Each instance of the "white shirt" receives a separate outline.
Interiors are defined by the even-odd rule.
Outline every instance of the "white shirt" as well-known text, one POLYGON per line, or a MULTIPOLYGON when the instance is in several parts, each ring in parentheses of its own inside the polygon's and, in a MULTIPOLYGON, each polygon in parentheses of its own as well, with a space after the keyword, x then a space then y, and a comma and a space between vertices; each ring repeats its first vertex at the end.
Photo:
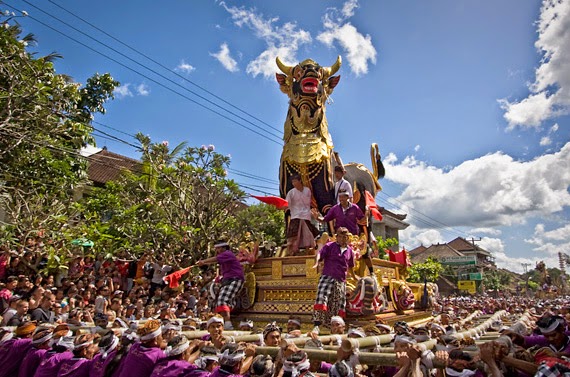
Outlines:
POLYGON ((346 180, 346 179, 342 178, 340 180, 336 182, 334 187, 335 189, 335 199, 339 204, 339 200, 338 195, 339 191, 344 191, 348 192, 349 196, 349 197, 352 201, 353 196, 353 192, 351 184, 346 180))
POLYGON ((295 188, 291 189, 287 194, 286 198, 291 215, 291 219, 298 219, 311 220, 311 190, 307 187, 303 187, 303 192, 295 188))

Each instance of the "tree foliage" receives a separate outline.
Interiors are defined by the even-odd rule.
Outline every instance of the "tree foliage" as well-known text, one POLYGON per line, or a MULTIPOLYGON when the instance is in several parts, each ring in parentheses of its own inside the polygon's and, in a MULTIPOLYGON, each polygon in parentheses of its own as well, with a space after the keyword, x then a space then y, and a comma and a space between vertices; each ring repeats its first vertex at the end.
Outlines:
POLYGON ((436 282, 439 277, 440 273, 444 271, 442 264, 432 257, 428 257, 425 262, 421 263, 414 263, 409 269, 408 281, 418 283, 423 283, 425 278, 429 282, 436 282))
POLYGON ((21 36, 21 29, 12 17, 1 20, 0 35, 0 122, 0 207, 4 212, 5 221, 0 224, 0 240, 22 245, 29 236, 60 240, 65 237, 70 215, 69 211, 74 189, 86 179, 86 160, 79 155, 79 150, 88 143, 93 143, 91 121, 95 113, 104 113, 104 103, 112 97, 114 87, 118 84, 109 74, 95 75, 83 86, 70 80, 68 76, 56 73, 53 62, 56 55, 36 57, 25 49, 33 41, 33 35, 21 36))
POLYGON ((134 172, 126 171, 121 181, 108 183, 106 187, 93 190, 77 207, 84 219, 76 230, 95 242, 99 251, 114 254, 125 251, 132 255, 152 251, 168 264, 185 264, 208 255, 211 243, 220 237, 236 239, 234 226, 236 214, 245 206, 241 202, 245 194, 234 181, 225 177, 230 158, 214 151, 214 146, 188 147, 183 143, 170 150, 167 142, 154 143, 146 136, 138 133, 137 138, 141 144, 141 170, 134 172))

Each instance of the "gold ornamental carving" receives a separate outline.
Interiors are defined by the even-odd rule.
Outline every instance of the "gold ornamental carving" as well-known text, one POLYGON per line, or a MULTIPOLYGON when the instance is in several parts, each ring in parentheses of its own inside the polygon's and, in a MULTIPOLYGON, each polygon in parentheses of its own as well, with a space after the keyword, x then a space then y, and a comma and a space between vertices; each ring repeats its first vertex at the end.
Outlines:
POLYGON ((264 301, 311 301, 315 299, 316 294, 316 290, 268 290, 264 291, 264 301))
POLYGON ((287 276, 296 275, 305 275, 305 265, 297 264, 293 264, 291 265, 287 265, 283 266, 283 275, 287 276))
POLYGON ((314 260, 312 259, 306 259, 305 264, 305 274, 307 278, 312 278, 317 279, 318 277, 317 269, 313 268, 314 262, 314 260))
POLYGON ((283 277, 282 261, 280 260, 273 260, 272 263, 272 278, 275 279, 280 279, 283 277))
POLYGON ((285 288, 305 286, 317 289, 316 288, 317 282, 318 282, 316 278, 310 278, 302 278, 291 280, 276 280, 258 281, 257 283, 258 287, 262 289, 268 287, 287 287, 285 288))

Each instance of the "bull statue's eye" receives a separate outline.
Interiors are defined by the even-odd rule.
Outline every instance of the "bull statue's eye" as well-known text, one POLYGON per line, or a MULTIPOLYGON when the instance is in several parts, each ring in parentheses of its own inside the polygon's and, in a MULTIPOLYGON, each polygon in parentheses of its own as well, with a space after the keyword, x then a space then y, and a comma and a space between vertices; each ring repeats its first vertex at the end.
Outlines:
POLYGON ((296 66, 294 69, 293 74, 293 78, 294 76, 295 80, 300 81, 304 74, 304 69, 301 67, 300 66, 296 66))

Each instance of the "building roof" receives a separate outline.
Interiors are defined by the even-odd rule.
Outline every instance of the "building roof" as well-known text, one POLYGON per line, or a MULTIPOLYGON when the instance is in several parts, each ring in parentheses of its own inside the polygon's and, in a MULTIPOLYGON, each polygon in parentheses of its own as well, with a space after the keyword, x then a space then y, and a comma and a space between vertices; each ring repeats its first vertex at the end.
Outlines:
POLYGON ((391 217, 398 220, 402 221, 406 219, 407 215, 408 214, 397 214, 388 210, 384 207, 379 207, 381 214, 390 216, 391 217))
POLYGON ((449 242, 448 241, 448 245, 461 252, 465 254, 483 254, 487 256, 491 256, 491 254, 477 245, 472 242, 470 242, 465 239, 461 237, 457 237, 457 238, 449 242))
POLYGON ((141 166, 141 162, 137 160, 118 154, 109 151, 104 148, 98 152, 90 155, 88 158, 88 178, 96 185, 102 185, 109 181, 118 179, 124 170, 127 170, 135 172, 140 172, 141 166))
POLYGON ((432 257, 439 260, 441 257, 462 256, 464 255, 447 244, 435 244, 437 245, 432 245, 424 250, 423 252, 412 255, 410 252, 410 256, 413 263, 422 263, 426 261, 428 257, 432 257))
POLYGON ((417 255, 421 253, 427 249, 427 247, 421 245, 413 249, 408 251, 408 253, 411 255, 409 256, 417 255))

